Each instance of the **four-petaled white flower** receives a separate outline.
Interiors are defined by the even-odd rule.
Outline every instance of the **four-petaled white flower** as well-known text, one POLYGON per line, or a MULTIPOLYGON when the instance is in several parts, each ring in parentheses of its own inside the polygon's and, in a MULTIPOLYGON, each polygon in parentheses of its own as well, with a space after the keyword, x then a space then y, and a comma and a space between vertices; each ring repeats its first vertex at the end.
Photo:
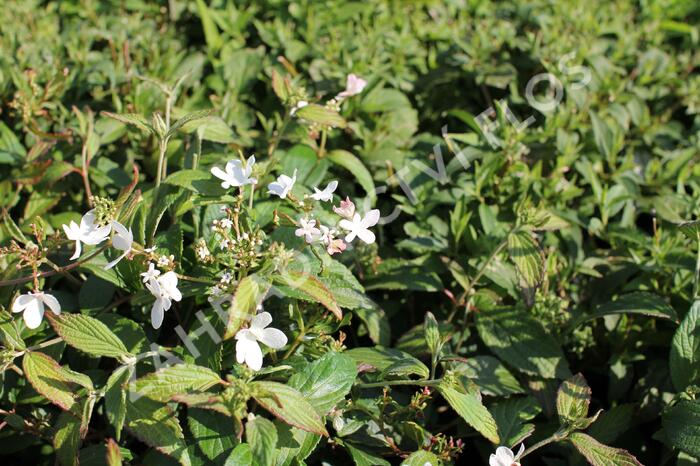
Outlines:
POLYGON ((212 167, 210 171, 213 175, 222 180, 221 186, 225 189, 232 187, 238 187, 250 184, 257 184, 257 178, 251 178, 252 168, 255 163, 255 158, 254 155, 249 157, 244 167, 240 160, 230 160, 226 165, 224 171, 218 167, 212 167))
POLYGON ((346 89, 338 94, 338 97, 350 97, 361 93, 367 84, 367 81, 359 77, 354 74, 348 74, 346 82, 346 89))
POLYGON ((155 265, 153 262, 149 262, 149 267, 147 271, 140 274, 144 283, 148 283, 150 280, 155 279, 161 274, 160 270, 156 269, 155 265))
POLYGON ((342 228, 348 231, 348 233, 345 237, 345 242, 350 243, 357 237, 367 244, 371 244, 375 242, 375 234, 368 229, 374 226, 378 223, 380 217, 380 213, 378 209, 373 209, 368 212, 363 219, 358 213, 354 214, 352 220, 343 219, 337 224, 342 228))
POLYGON ((112 223, 112 227, 115 232, 114 236, 112 239, 112 246, 117 249, 123 251, 121 255, 109 263, 104 268, 107 270, 112 268, 120 261, 131 252, 133 243, 133 234, 131 228, 128 229, 118 222, 114 221, 112 223))
POLYGON ((489 458, 489 466, 521 466, 518 460, 521 456, 525 449, 524 444, 521 444, 518 453, 514 454, 510 448, 503 446, 498 447, 495 454, 491 454, 489 458))
POLYGON ((173 301, 181 301, 182 295, 177 286, 178 278, 174 271, 170 271, 156 278, 151 278, 146 285, 149 290, 156 298, 151 310, 151 319, 153 328, 158 329, 161 325, 163 321, 165 311, 169 310, 173 301))
POLYGON ((318 228, 316 228, 316 220, 304 218, 299 220, 300 228, 296 229, 295 234, 298 238, 304 236, 307 243, 311 243, 321 236, 321 230, 318 228))
POLYGON ((111 224, 99 227, 95 222, 96 221, 95 210, 93 209, 84 214, 78 226, 75 221, 71 221, 68 225, 62 225, 64 231, 69 240, 75 241, 75 249, 74 254, 69 258, 72 260, 77 259, 81 253, 81 243, 89 245, 96 245, 107 239, 111 230, 111 224))
POLYGON ((276 195, 283 199, 285 199, 291 190, 296 181, 297 171, 296 168, 291 178, 288 176, 283 174, 278 177, 276 181, 269 184, 268 187, 268 193, 276 195))
POLYGON ((314 188, 315 193, 310 196, 317 201, 322 201, 324 202, 331 201, 333 197, 333 193, 337 188, 339 182, 333 179, 322 191, 315 187, 314 188))
POLYGON ((274 328, 267 328, 272 321, 272 317, 270 313, 266 312, 262 312, 253 317, 249 328, 245 328, 238 331, 235 336, 236 342, 236 358, 239 364, 245 363, 250 368, 256 371, 261 369, 263 356, 258 341, 273 349, 280 349, 287 344, 287 336, 281 331, 274 328))
POLYGON ((23 318, 27 327, 31 329, 36 329, 41 324, 46 306, 48 306, 54 314, 59 315, 61 311, 61 307, 59 302, 54 296, 40 291, 35 292, 29 292, 16 298, 12 306, 12 312, 15 313, 23 312, 23 318))

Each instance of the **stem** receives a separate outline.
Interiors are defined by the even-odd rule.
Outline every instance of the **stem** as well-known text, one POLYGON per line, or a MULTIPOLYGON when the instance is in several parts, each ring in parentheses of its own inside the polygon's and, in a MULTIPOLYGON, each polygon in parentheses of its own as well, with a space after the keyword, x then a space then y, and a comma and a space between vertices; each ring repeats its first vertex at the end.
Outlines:
POLYGON ((549 437, 537 443, 526 449, 520 457, 521 459, 534 451, 547 445, 565 439, 569 434, 564 430, 560 429, 549 437))
POLYGON ((424 379, 422 380, 407 380, 385 381, 380 382, 359 384, 359 388, 372 388, 390 386, 405 386, 409 385, 426 386, 434 386, 438 385, 441 381, 441 379, 424 379))
POLYGON ((193 277, 181 274, 177 274, 177 277, 182 280, 194 282, 208 284, 213 285, 217 283, 216 281, 203 278, 201 278, 193 277))
POLYGON ((326 141, 327 139, 327 133, 326 129, 323 129, 322 132, 321 136, 321 140, 318 154, 318 158, 322 158, 324 157, 326 141))
POLYGON ((29 347, 26 351, 33 351, 47 347, 63 341, 63 339, 59 337, 58 337, 51 339, 34 346, 29 347))
POLYGON ((700 291, 699 286, 700 288, 700 232, 696 232, 697 240, 697 244, 696 263, 694 280, 693 289, 693 300, 697 299, 700 291))
POLYGON ((156 201, 158 197, 157 195, 159 187, 166 169, 165 164, 165 154, 167 150, 167 139, 162 139, 159 144, 159 155, 155 185, 156 192, 155 197, 156 201))
MULTIPOLYGON (((77 261, 70 265, 53 270, 40 273, 36 275, 36 278, 41 278, 55 275, 61 273, 63 273, 80 266, 98 255, 106 249, 107 245, 103 245, 85 258, 77 261)), ((33 274, 32 276, 22 277, 14 279, 0 281, 0 287, 25 283, 34 280, 35 276, 33 274)))

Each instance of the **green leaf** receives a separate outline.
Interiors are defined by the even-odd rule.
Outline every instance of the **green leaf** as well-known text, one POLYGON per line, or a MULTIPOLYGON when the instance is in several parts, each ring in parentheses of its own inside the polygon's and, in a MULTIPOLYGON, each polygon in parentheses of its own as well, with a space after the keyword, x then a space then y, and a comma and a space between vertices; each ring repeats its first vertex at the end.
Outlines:
POLYGON ((24 350, 26 346, 22 338, 16 322, 12 317, 11 314, 3 309, 0 309, 0 341, 6 348, 16 350, 24 350))
POLYGON ((570 329, 585 322, 609 315, 620 314, 638 314, 658 318, 668 319, 678 323, 678 317, 674 309, 659 296, 648 292, 634 292, 620 296, 617 300, 606 303, 596 308, 593 313, 582 315, 569 324, 570 329))
POLYGON ((329 352, 306 366, 302 371, 295 374, 288 380, 288 385, 297 389, 316 410, 321 416, 326 414, 349 393, 357 375, 356 367, 352 358, 341 353, 329 352))
MULTIPOLYGON (((66 411, 73 411, 78 417, 82 414, 77 407, 79 398, 77 394, 79 384, 76 380, 81 380, 81 377, 76 377, 76 373, 60 366, 56 361, 46 354, 37 352, 26 352, 23 358, 23 369, 25 375, 35 390, 50 401, 66 411)), ((81 374, 78 374, 83 377, 87 377, 81 374)))
POLYGON ((107 466, 122 466, 122 458, 121 451, 117 443, 112 439, 108 439, 106 446, 107 452, 106 456, 107 466))
POLYGON ((199 169, 183 169, 175 172, 168 176, 163 183, 181 187, 203 196, 222 196, 227 192, 221 187, 221 183, 216 181, 211 173, 205 170, 199 169))
POLYGON ((78 466, 78 451, 80 444, 80 433, 81 421, 73 415, 67 412, 62 412, 58 418, 53 438, 53 445, 56 451, 56 457, 62 466, 78 466))
POLYGON ((695 301, 690 310, 676 330, 671 345, 669 362, 671 378, 674 386, 678 391, 682 391, 691 384, 696 384, 700 383, 700 301, 695 301))
POLYGON ((687 401, 685 399, 663 413, 662 420, 665 433, 672 445, 684 452, 700 458, 700 400, 687 401))
POLYGON ((0 164, 19 165, 23 163, 26 157, 26 150, 14 133, 5 123, 0 122, 0 164))
POLYGON ((643 466, 635 457, 625 450, 610 447, 600 443, 588 435, 578 432, 573 432, 568 438, 576 448, 588 461, 593 466, 643 466))
POLYGON ((236 445, 236 432, 234 428, 234 423, 232 419, 219 413, 209 410, 190 408, 187 412, 187 421, 189 429, 192 435, 192 440, 207 458, 212 461, 216 460, 222 454, 233 449, 236 445))
POLYGON ((588 413, 591 396, 591 390, 587 384, 583 376, 579 373, 563 382, 558 389, 556 403, 558 415, 561 423, 566 425, 571 424, 586 417, 588 413))
POLYGON ((343 353, 353 359, 358 367, 361 366, 365 369, 373 368, 387 375, 407 375, 414 374, 426 379, 430 373, 429 368, 419 360, 408 354, 395 349, 376 347, 371 348, 365 347, 360 348, 354 348, 343 353))
MULTIPOLYGON (((366 451, 354 446, 349 443, 345 443, 344 446, 347 449, 355 464, 355 466, 390 466, 389 462, 378 456, 372 454, 366 451)), ((424 466, 424 463, 419 465, 424 466)))
POLYGON ((232 298, 230 306, 228 310, 228 319, 224 339, 232 338, 239 331, 243 324, 247 322, 255 315, 257 307, 260 304, 270 288, 270 284, 257 275, 253 274, 245 277, 240 281, 232 298))
POLYGON ((607 158, 609 158, 613 150, 613 132, 605 122, 594 112, 589 112, 591 120, 595 142, 599 152, 607 158))
POLYGON ((122 366, 116 369, 110 376, 106 384, 105 397, 105 412, 109 421, 115 429, 117 441, 121 439, 121 432, 125 421, 126 411, 127 384, 134 373, 135 367, 131 366, 122 366))
POLYGON ((307 431, 321 435, 328 436, 328 433, 321 418, 313 407, 298 390, 287 385, 275 382, 265 382, 259 381, 250 384, 254 394, 253 396, 258 403, 281 420, 291 425, 307 431))
POLYGON ((274 455, 278 437, 277 431, 274 423, 269 420, 262 417, 258 417, 247 422, 245 431, 246 435, 246 442, 251 446, 256 464, 260 466, 270 466, 274 464, 274 455))
POLYGON ((245 443, 241 443, 234 449, 225 461, 224 466, 249 466, 253 464, 253 454, 252 450, 249 445, 245 443))
POLYGON ((438 387, 438 390, 456 412, 472 427, 494 444, 498 444, 500 440, 498 432, 498 428, 495 420, 491 414, 482 403, 480 397, 475 393, 463 393, 447 383, 442 382, 438 387))
POLYGON ((530 232, 526 230, 519 230, 512 233, 508 236, 508 250, 511 260, 515 263, 523 288, 529 289, 536 288, 540 283, 543 277, 544 271, 544 260, 543 255, 537 243, 530 232))
POLYGON ((534 424, 528 422, 536 417, 541 411, 541 409, 535 398, 531 396, 523 397, 511 397, 500 400, 494 405, 492 405, 490 410, 498 426, 498 431, 501 444, 512 448, 521 443, 534 432, 535 428, 534 424))
POLYGON ((335 315, 338 320, 342 320, 343 314, 333 295, 324 284, 315 277, 307 273, 290 270, 285 270, 282 274, 274 276, 274 280, 283 287, 278 288, 289 297, 311 301, 320 303, 335 315))
POLYGON ((438 466, 442 464, 442 463, 438 457, 432 453, 424 450, 418 450, 410 455, 406 460, 401 463, 401 466, 438 466))
POLYGON ((191 364, 175 364, 144 376, 136 380, 132 389, 140 395, 145 396, 158 401, 168 401, 174 395, 187 393, 193 391, 204 391, 213 386, 222 383, 220 376, 208 368, 191 364))
POLYGON ((308 105, 296 111, 296 116, 312 123, 317 123, 326 126, 341 128, 345 128, 347 124, 345 120, 338 112, 316 104, 308 104, 308 105))
POLYGON ((95 318, 80 314, 69 314, 65 313, 57 316, 48 314, 49 321, 56 332, 66 343, 84 352, 94 356, 102 356, 125 359, 132 356, 127 350, 122 341, 103 323, 95 318))
POLYGON ((477 329, 484 343, 498 356, 514 368, 531 375, 538 375, 544 378, 557 378, 564 379, 571 375, 568 366, 561 349, 555 339, 544 330, 540 323, 529 315, 516 309, 499 308, 491 310, 485 310, 478 314, 477 321, 477 329))
POLYGON ((477 385, 482 393, 490 395, 501 396, 524 393, 526 393, 518 381, 498 359, 492 356, 473 356, 464 361, 460 361, 455 366, 455 373, 463 375, 467 377, 477 385))
POLYGON ((344 168, 351 173, 366 193, 374 202, 376 198, 376 191, 374 182, 371 174, 359 158, 347 151, 339 149, 328 152, 327 157, 331 162, 344 168))
POLYGON ((207 5, 203 0, 196 0, 198 13, 201 21, 206 43, 210 51, 213 53, 217 52, 223 44, 223 42, 215 22, 212 18, 211 14, 212 14, 207 5))
POLYGON ((127 396, 126 426, 129 431, 143 442, 159 451, 176 459, 184 466, 190 466, 191 462, 184 439, 182 430, 175 414, 165 405, 145 397, 134 400, 127 396))
POLYGON ((123 114, 117 114, 105 111, 102 111, 101 114, 105 116, 113 119, 125 124, 135 126, 141 130, 155 135, 156 133, 146 118, 138 114, 131 113, 123 114))
POLYGON ((212 111, 210 108, 206 110, 202 110, 189 113, 180 118, 172 124, 168 132, 168 136, 172 136, 174 134, 185 125, 188 124, 192 125, 196 123, 201 124, 205 123, 202 120, 206 119, 212 111))
POLYGON ((276 466, 287 466, 296 461, 300 462, 306 459, 313 451, 319 443, 321 436, 289 425, 278 420, 275 420, 275 424, 279 437, 275 459, 276 466))

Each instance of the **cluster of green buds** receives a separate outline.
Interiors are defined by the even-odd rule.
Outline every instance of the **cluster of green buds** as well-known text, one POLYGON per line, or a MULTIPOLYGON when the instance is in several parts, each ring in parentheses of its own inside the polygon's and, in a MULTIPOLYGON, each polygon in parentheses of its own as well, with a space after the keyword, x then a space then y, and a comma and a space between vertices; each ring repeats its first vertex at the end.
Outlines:
POLYGON ((112 222, 116 217, 116 205, 113 199, 106 197, 94 196, 90 198, 94 207, 95 221, 95 226, 104 226, 112 222))

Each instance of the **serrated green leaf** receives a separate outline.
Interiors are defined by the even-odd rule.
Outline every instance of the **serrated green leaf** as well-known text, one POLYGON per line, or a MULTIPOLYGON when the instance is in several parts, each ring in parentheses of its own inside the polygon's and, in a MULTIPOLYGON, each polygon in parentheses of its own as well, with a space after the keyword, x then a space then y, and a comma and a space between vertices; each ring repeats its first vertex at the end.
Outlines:
POLYGON ((682 391, 688 386, 692 384, 696 384, 700 382, 700 301, 695 301, 690 310, 676 330, 671 344, 669 364, 671 377, 673 384, 678 391, 682 391))
POLYGON ((251 446, 255 463, 261 466, 272 466, 274 463, 275 450, 278 438, 277 430, 273 422, 262 417, 258 417, 247 422, 245 430, 246 434, 246 442, 251 446))
POLYGON ((524 393, 525 391, 518 381, 498 359, 492 356, 476 356, 468 358, 466 361, 460 361, 454 366, 455 373, 463 375, 467 377, 475 383, 483 393, 497 396, 501 396, 524 393))
MULTIPOLYGON (((344 446, 347 449, 355 464, 355 466, 390 466, 390 463, 378 456, 372 454, 366 451, 354 446, 349 443, 345 443, 344 446)), ((424 463, 419 466, 423 466, 426 464, 424 463)))
POLYGON ((78 452, 80 444, 80 434, 81 420, 67 412, 63 412, 59 415, 54 433, 53 440, 53 445, 56 451, 56 457, 62 466, 78 466, 78 452))
POLYGON ((406 460, 401 463, 401 466, 438 466, 442 464, 442 461, 434 454, 430 452, 423 450, 418 450, 410 455, 406 460))
POLYGON ((576 448, 588 461, 593 466, 643 466, 635 457, 625 450, 611 447, 600 443, 596 440, 588 435, 578 432, 573 432, 568 438, 576 448))
POLYGON ((374 201, 376 198, 376 191, 374 182, 371 174, 359 158, 358 158, 353 154, 344 150, 338 149, 329 152, 327 155, 328 159, 335 164, 340 166, 349 171, 371 199, 374 201))
POLYGON ((579 373, 568 379, 561 384, 558 390, 556 403, 558 416, 562 424, 570 424, 586 417, 588 413, 591 396, 591 390, 587 384, 583 376, 579 373))
POLYGON ((189 113, 180 118, 172 124, 168 132, 168 138, 174 134, 185 125, 188 124, 192 125, 193 124, 198 123, 202 124, 204 119, 208 117, 212 110, 208 109, 206 110, 202 110, 189 113))
POLYGON ((105 111, 101 114, 125 124, 135 126, 141 130, 152 134, 156 134, 155 130, 152 127, 146 118, 138 114, 131 113, 123 114, 117 114, 105 111))
POLYGON ((694 400, 692 401, 681 401, 677 404, 663 413, 662 420, 665 433, 672 445, 680 450, 696 457, 700 457, 700 401, 694 400))
POLYGON ((104 323, 90 316, 79 314, 69 314, 65 313, 56 316, 52 315, 48 315, 49 320, 56 333, 68 344, 84 352, 94 356, 103 356, 117 358, 127 358, 131 356, 123 343, 104 323))
POLYGON ((289 386, 296 388, 317 411, 321 416, 326 414, 349 393, 357 375, 356 366, 352 358, 341 353, 329 352, 306 366, 302 371, 295 374, 288 380, 289 386))
POLYGON ((291 297, 320 303, 330 311, 340 320, 342 320, 343 314, 333 295, 324 284, 315 277, 309 274, 292 270, 286 270, 282 274, 274 276, 275 282, 283 286, 280 290, 291 297))
POLYGON ((240 281, 233 295, 228 312, 228 318, 224 339, 228 339, 234 337, 241 327, 255 315, 257 307, 262 301, 270 288, 270 284, 257 275, 253 274, 245 277, 240 281))
POLYGON ((227 458, 223 466, 248 466, 253 464, 253 454, 252 450, 248 444, 244 443, 237 445, 236 447, 227 458))
POLYGON ((349 349, 345 354, 353 359, 358 367, 361 366, 366 370, 373 368, 386 374, 418 375, 422 378, 427 378, 430 372, 427 366, 417 359, 407 353, 395 349, 376 347, 371 348, 367 347, 349 349))
POLYGON ((176 459, 184 466, 190 466, 191 462, 184 439, 182 430, 175 414, 165 405, 145 397, 134 400, 127 395, 126 412, 126 427, 135 436, 148 445, 176 459))
POLYGON ((208 368, 191 364, 175 364, 144 376, 136 380, 132 386, 132 390, 141 396, 145 396, 154 400, 161 401, 167 401, 174 395, 187 393, 193 391, 204 391, 213 386, 222 383, 220 376, 208 368))
POLYGON ((536 288, 541 282, 544 272, 544 260, 543 255, 537 243, 530 232, 526 230, 519 230, 512 233, 508 236, 508 252, 511 259, 515 264, 523 287, 529 289, 536 288))
POLYGON ((668 319, 678 323, 678 317, 674 309, 660 297, 652 293, 644 292, 634 292, 620 296, 617 300, 609 302, 597 307, 593 313, 582 315, 569 324, 570 329, 585 322, 608 315, 619 314, 638 314, 658 318, 668 319))
POLYGON ((464 419, 466 423, 472 427, 494 444, 498 444, 500 441, 497 424, 492 415, 482 403, 478 396, 473 393, 464 393, 446 383, 441 383, 438 387, 439 391, 448 402, 453 409, 464 419))
POLYGON ((126 411, 127 386, 130 379, 133 376, 135 368, 131 366, 122 366, 116 369, 110 376, 106 384, 105 395, 105 412, 109 421, 115 429, 117 440, 120 440, 123 426, 125 421, 126 411))
POLYGON ((287 385, 275 382, 266 382, 260 381, 251 383, 251 387, 254 392, 253 396, 258 403, 281 420, 291 425, 307 431, 321 435, 328 436, 328 433, 321 418, 313 407, 298 390, 287 385))
POLYGON ((187 411, 187 421, 189 429, 192 435, 192 440, 207 458, 212 461, 216 460, 222 454, 233 449, 236 445, 236 432, 234 428, 234 422, 231 418, 210 410, 192 408, 187 411))
POLYGON ((77 393, 79 384, 76 379, 84 383, 86 382, 79 377, 76 377, 74 372, 61 367, 56 361, 46 354, 37 352, 26 352, 23 358, 23 366, 24 374, 36 391, 61 408, 67 411, 72 411, 77 416, 82 416, 81 410, 77 408, 79 404, 79 397, 77 393))
POLYGON ((289 425, 277 419, 275 423, 278 435, 278 441, 275 459, 275 466, 288 466, 295 461, 304 461, 312 452, 320 442, 321 436, 289 425))
POLYGON ((494 405, 490 406, 490 410, 498 426, 498 431, 501 444, 512 448, 521 443, 535 431, 535 424, 527 422, 536 417, 541 411, 541 409, 534 397, 528 396, 523 397, 511 397, 500 400, 494 405))

